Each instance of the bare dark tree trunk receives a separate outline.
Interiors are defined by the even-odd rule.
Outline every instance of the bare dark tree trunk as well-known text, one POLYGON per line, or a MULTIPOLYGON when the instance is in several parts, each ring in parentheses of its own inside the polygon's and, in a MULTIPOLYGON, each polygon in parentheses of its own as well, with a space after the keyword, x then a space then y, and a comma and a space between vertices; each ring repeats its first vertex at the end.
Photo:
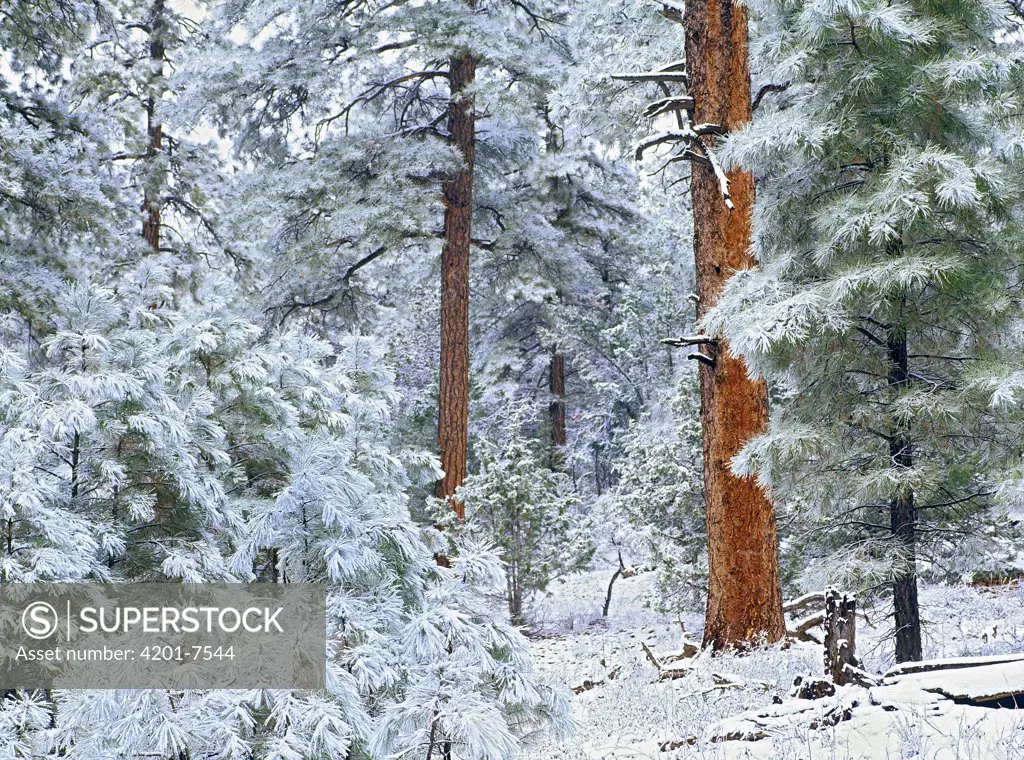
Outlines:
MULTIPOLYGON (((779 577, 774 506, 755 478, 733 476, 729 462, 747 441, 766 430, 768 417, 767 389, 763 380, 749 379, 744 361, 732 355, 724 340, 706 344, 700 371, 709 570, 709 582, 704 644, 715 649, 781 639, 785 633, 779 577)), ((684 19, 689 90, 695 101, 693 123, 718 125, 724 131, 733 131, 751 119, 751 100, 748 61, 747 18, 744 6, 731 0, 696 0, 686 3, 684 19)), ((755 195, 754 179, 750 173, 736 169, 727 173, 732 209, 724 200, 722 187, 710 160, 693 161, 690 189, 694 213, 694 239, 699 319, 715 304, 727 279, 735 270, 757 266, 750 252, 752 212, 755 195)), ((702 139, 713 148, 714 137, 706 134, 702 139)))
MULTIPOLYGON (((436 485, 435 496, 441 499, 452 497, 467 475, 469 368, 469 271, 472 211, 472 193, 475 147, 475 119, 472 99, 464 94, 475 79, 475 62, 469 54, 453 57, 450 62, 451 99, 448 117, 449 132, 463 159, 463 167, 443 185, 444 216, 444 243, 441 258, 441 276, 440 383, 438 429, 440 455, 444 476, 436 485)), ((464 504, 453 500, 452 507, 461 520, 465 516, 464 504)))
MULTIPOLYGON (((161 218, 159 192, 152 187, 151 178, 147 177, 147 182, 143 207, 146 216, 143 222, 142 236, 154 252, 160 252, 161 218)), ((158 121, 156 112, 159 95, 151 92, 147 102, 147 129, 149 140, 145 156, 147 163, 151 163, 162 150, 162 126, 158 121)), ((157 66, 161 66, 165 55, 165 48, 162 38, 165 8, 164 0, 156 0, 150 25, 150 58, 155 61, 157 66)))
POLYGON ((565 389, 565 372, 564 355, 554 347, 550 360, 549 387, 552 397, 549 407, 549 412, 551 427, 551 443, 550 468, 554 470, 562 470, 564 465, 564 448, 567 443, 565 389))
POLYGON ((522 588, 517 579, 513 579, 510 573, 507 584, 508 606, 510 617, 510 621, 513 626, 522 626, 526 624, 526 621, 523 609, 523 599, 522 588))
MULTIPOLYGON (((916 576, 916 517, 914 493, 908 489, 899 491, 890 501, 891 532, 905 554, 905 562, 898 562, 896 577, 893 582, 893 594, 896 635, 896 662, 915 661, 922 659, 921 627, 916 576)), ((910 384, 910 377, 906 330, 900 327, 890 327, 887 332, 887 347, 890 366, 888 380, 890 387, 901 388, 910 384)), ((909 431, 905 423, 897 423, 897 432, 889 439, 889 453, 893 466, 908 470, 913 464, 913 449, 909 431)))
POLYGON ((71 456, 71 499, 78 499, 80 489, 79 480, 80 459, 81 451, 81 440, 79 432, 75 432, 73 436, 73 440, 71 456))

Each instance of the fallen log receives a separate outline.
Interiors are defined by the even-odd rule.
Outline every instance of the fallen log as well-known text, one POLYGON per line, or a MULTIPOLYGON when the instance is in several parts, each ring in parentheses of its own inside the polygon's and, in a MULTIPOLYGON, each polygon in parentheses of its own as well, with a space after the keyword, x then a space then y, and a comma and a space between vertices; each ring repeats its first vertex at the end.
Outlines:
POLYGON ((895 666, 885 673, 884 679, 915 673, 954 669, 961 669, 1024 661, 1024 653, 1011 653, 1011 654, 939 659, 905 663, 895 666))

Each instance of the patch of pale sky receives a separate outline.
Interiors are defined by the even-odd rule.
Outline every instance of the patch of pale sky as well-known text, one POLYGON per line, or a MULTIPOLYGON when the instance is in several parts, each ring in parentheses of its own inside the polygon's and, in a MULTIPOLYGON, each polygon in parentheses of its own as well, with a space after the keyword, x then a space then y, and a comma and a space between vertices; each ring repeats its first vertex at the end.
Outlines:
POLYGON ((186 17, 194 21, 200 21, 206 14, 205 10, 191 0, 171 0, 170 4, 172 8, 186 17))

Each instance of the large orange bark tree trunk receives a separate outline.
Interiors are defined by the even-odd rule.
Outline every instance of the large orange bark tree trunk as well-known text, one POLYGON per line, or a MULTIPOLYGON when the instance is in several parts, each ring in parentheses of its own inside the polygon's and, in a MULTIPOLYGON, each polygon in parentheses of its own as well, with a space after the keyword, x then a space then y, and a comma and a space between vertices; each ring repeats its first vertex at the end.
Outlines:
MULTIPOLYGON (((444 217, 444 240, 441 259, 440 359, 438 438, 443 477, 435 486, 435 497, 442 499, 452 497, 467 475, 469 374, 469 274, 472 210, 472 192, 475 150, 475 121, 472 98, 465 95, 475 78, 475 62, 469 54, 462 54, 451 59, 449 72, 451 93, 448 118, 448 128, 453 142, 459 150, 464 163, 461 169, 443 185, 444 217)), ((452 500, 452 507, 460 519, 464 519, 464 504, 452 500)))
MULTIPOLYGON (((747 441, 766 430, 768 417, 767 389, 763 380, 750 380, 743 360, 733 356, 721 338, 703 349, 709 361, 699 363, 709 575, 704 644, 715 649, 781 639, 786 634, 780 591, 775 515, 771 500, 754 478, 733 476, 729 462, 747 441)), ((751 120, 751 105, 746 10, 731 0, 688 0, 684 17, 689 93, 694 97, 694 124, 717 124, 728 132, 751 120)), ((694 246, 698 301, 697 318, 701 318, 716 302, 732 271, 757 265, 750 252, 754 180, 750 173, 734 169, 727 174, 733 209, 728 206, 710 161, 693 161, 690 189, 694 215, 694 246)), ((701 138, 712 148, 714 136, 701 138)))

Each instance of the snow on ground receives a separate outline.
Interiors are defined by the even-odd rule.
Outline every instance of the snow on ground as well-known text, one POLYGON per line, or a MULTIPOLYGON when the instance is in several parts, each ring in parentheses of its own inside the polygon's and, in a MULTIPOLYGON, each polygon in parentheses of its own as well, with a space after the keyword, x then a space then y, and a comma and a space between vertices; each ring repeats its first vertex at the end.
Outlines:
MULTIPOLYGON (((535 606, 536 634, 533 650, 539 667, 550 680, 574 691, 575 735, 561 741, 549 741, 526 751, 532 760, 659 760, 763 758, 773 760, 888 760, 898 758, 929 760, 1024 758, 1024 710, 986 708, 959 704, 919 688, 908 676, 874 688, 844 687, 819 701, 790 698, 795 677, 823 674, 821 647, 809 644, 768 647, 747 655, 697 656, 684 676, 662 681, 641 647, 642 642, 659 654, 680 650, 681 625, 651 608, 652 573, 616 581, 609 618, 602 618, 601 611, 612 569, 579 574, 555 584, 535 606)), ((1024 590, 1018 587, 988 588, 922 586, 920 595, 926 628, 924 647, 928 659, 1024 652, 1024 590)), ((867 671, 880 675, 893 666, 885 607, 866 609, 867 619, 858 618, 858 653, 867 671)), ((699 641, 702 613, 696 610, 682 618, 690 637, 699 641)), ((966 676, 948 670, 951 685, 966 676)))

